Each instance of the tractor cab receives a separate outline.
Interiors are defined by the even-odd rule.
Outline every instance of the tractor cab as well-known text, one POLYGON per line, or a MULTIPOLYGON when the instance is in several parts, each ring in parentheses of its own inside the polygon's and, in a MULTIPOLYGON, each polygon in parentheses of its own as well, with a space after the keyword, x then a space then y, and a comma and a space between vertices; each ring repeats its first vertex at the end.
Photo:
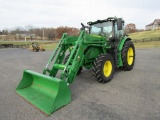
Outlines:
POLYGON ((122 31, 124 24, 124 20, 123 22, 122 18, 110 17, 104 20, 98 20, 94 22, 90 22, 86 23, 89 25, 89 34, 92 34, 101 36, 105 36, 107 40, 118 40, 122 35, 123 37, 123 31, 122 31))

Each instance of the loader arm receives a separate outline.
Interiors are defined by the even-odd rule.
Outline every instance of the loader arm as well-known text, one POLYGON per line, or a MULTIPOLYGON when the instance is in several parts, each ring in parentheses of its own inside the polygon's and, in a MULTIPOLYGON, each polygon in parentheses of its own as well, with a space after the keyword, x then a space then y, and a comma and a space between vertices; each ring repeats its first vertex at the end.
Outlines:
POLYGON ((87 45, 84 44, 84 35, 85 31, 83 31, 79 34, 81 35, 78 37, 73 37, 67 36, 65 33, 63 36, 57 47, 50 58, 45 69, 44 68, 43 74, 47 74, 48 71, 49 76, 54 77, 56 76, 58 71, 61 70, 62 70, 60 77, 60 79, 61 79, 67 82, 67 84, 73 83, 74 78, 75 78, 78 71, 83 62, 84 58, 84 50, 86 49, 87 45), (63 63, 63 59, 64 61, 65 54, 70 47, 72 47, 72 50, 70 50, 70 55, 68 60, 64 65, 63 63), (51 63, 52 63, 52 65, 51 69, 48 68, 51 63), (76 38, 78 39, 76 40, 75 38, 76 38))
POLYGON ((75 46, 74 46, 72 51, 71 52, 70 56, 66 64, 65 63, 66 67, 62 73, 61 74, 61 79, 66 80, 66 82, 70 84, 71 83, 73 83, 74 79, 76 76, 79 69, 83 64, 84 58, 84 51, 87 47, 88 46, 84 44, 84 31, 82 31, 78 39, 75 43, 75 46))

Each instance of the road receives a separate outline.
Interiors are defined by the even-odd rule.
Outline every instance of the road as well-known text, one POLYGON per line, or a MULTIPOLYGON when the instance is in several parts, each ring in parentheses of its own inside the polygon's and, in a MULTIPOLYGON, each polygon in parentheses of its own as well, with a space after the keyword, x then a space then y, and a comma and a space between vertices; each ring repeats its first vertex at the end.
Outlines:
POLYGON ((101 84, 96 81, 92 76, 92 70, 84 69, 81 74, 77 76, 74 83, 70 87, 72 95, 72 102, 66 106, 60 109, 48 117, 43 114, 37 109, 23 99, 15 93, 15 90, 22 77, 23 71, 25 69, 30 69, 37 72, 42 72, 44 67, 46 64, 52 51, 38 52, 32 52, 28 49, 14 48, 7 49, 0 49, 0 119, 3 120, 160 120, 160 48, 142 49, 136 49, 136 59, 134 69, 131 71, 126 71, 116 70, 113 79, 109 83, 105 84, 101 84))

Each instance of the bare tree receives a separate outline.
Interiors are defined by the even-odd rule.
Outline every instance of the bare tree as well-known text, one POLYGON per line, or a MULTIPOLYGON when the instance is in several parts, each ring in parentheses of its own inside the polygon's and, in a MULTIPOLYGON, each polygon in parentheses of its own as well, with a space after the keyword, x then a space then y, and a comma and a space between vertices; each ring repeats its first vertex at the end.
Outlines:
POLYGON ((133 33, 137 31, 136 26, 135 24, 131 23, 129 25, 128 23, 125 27, 125 30, 124 30, 126 34, 133 33))

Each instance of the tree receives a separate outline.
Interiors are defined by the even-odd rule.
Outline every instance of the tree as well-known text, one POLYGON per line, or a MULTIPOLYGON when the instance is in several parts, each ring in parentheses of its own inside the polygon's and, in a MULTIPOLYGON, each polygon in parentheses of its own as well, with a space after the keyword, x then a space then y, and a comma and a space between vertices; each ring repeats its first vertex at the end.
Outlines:
POLYGON ((71 36, 75 36, 79 34, 79 29, 71 27, 63 26, 61 26, 57 28, 35 28, 31 25, 29 25, 25 27, 18 26, 11 30, 12 31, 5 29, 7 30, 3 30, 2 33, 2 34, 7 35, 10 33, 12 35, 14 35, 15 40, 19 40, 24 38, 24 36, 29 36, 31 40, 34 39, 39 39, 39 37, 42 41, 43 36, 43 32, 44 34, 45 39, 48 38, 50 40, 56 39, 56 38, 60 39, 62 37, 63 33, 66 33, 71 36))
POLYGON ((2 34, 4 35, 8 35, 9 33, 10 32, 6 29, 4 30, 2 30, 2 34))
POLYGON ((61 26, 63 27, 59 27, 56 29, 57 37, 60 38, 62 37, 63 33, 67 33, 69 35, 78 35, 79 34, 79 30, 77 28, 69 27, 64 26, 66 27, 61 26))
POLYGON ((129 23, 131 24, 128 24, 125 26, 125 30, 124 30, 126 34, 133 33, 137 31, 136 29, 136 25, 132 23, 129 23))

